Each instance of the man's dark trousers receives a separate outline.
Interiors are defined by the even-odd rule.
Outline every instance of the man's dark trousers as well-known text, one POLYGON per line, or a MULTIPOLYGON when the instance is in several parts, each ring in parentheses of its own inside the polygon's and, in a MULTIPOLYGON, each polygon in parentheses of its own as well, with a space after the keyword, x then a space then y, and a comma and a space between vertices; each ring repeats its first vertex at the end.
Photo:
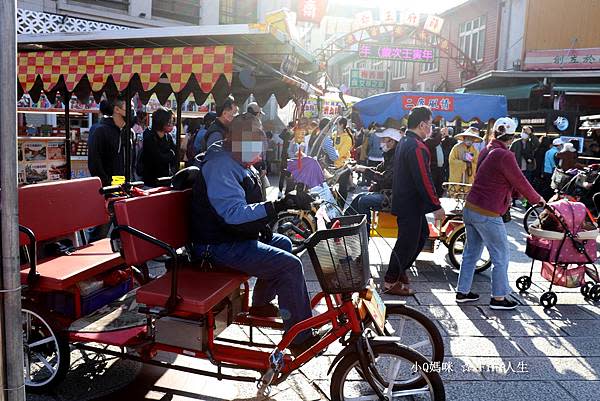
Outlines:
POLYGON ((412 265, 422 250, 429 235, 428 223, 424 214, 409 214, 407 213, 402 216, 397 217, 398 231, 398 237, 391 256, 388 269, 384 280, 389 283, 394 283, 399 280, 408 284, 408 278, 406 272, 412 265))

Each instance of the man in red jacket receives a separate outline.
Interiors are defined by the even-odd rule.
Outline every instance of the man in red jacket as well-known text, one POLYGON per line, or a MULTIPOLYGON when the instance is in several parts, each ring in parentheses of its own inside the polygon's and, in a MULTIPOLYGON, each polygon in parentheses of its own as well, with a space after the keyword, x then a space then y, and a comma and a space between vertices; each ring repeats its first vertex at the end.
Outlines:
POLYGON ((466 228, 466 242, 457 285, 456 302, 460 303, 479 300, 479 295, 471 292, 471 288, 476 262, 480 259, 484 246, 488 249, 493 264, 492 277, 492 296, 489 308, 502 310, 515 309, 518 303, 508 298, 512 291, 508 280, 509 248, 506 229, 502 217, 510 208, 512 193, 520 193, 532 204, 543 204, 544 200, 532 187, 521 170, 514 155, 508 148, 515 132, 507 129, 509 123, 503 123, 504 119, 499 119, 494 126, 495 139, 487 146, 489 151, 479 163, 480 165, 471 189, 467 197, 463 213, 463 218, 466 228))
POLYGON ((408 129, 405 135, 398 143, 394 158, 394 169, 392 199, 392 214, 397 215, 398 235, 385 277, 385 292, 396 295, 406 296, 415 294, 409 286, 409 282, 406 270, 410 268, 423 248, 425 242, 429 235, 428 223, 425 216, 428 213, 433 213, 436 220, 443 220, 445 213, 436 194, 430 170, 430 156, 428 148, 423 141, 431 134, 432 122, 432 113, 428 106, 417 106, 412 109, 408 118, 408 129))

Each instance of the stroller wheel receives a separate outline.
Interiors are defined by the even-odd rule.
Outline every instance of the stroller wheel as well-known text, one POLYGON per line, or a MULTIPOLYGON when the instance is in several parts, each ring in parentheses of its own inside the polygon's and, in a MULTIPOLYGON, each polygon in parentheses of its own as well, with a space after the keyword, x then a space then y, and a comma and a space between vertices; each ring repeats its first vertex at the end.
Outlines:
POLYGON ((519 292, 524 292, 528 290, 531 286, 532 282, 531 277, 527 276, 522 276, 517 279, 516 284, 517 288, 521 291, 519 292))
POLYGON ((593 285, 588 293, 588 297, 593 301, 596 302, 600 301, 600 284, 597 284, 593 285))
POLYGON ((540 305, 544 307, 545 308, 551 308, 556 305, 557 301, 557 296, 554 292, 550 291, 545 293, 540 297, 540 305))
POLYGON ((581 294, 587 299, 590 298, 590 291, 592 288, 594 284, 593 282, 589 281, 585 283, 580 289, 581 294))

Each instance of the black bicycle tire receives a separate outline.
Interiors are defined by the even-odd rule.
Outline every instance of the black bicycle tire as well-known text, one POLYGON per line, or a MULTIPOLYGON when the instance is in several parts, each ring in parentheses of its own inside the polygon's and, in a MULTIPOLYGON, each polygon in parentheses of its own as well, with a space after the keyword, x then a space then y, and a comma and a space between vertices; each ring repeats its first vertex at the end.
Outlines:
MULTIPOLYGON (((461 227, 453 234, 449 242, 448 247, 448 254, 450 261, 452 265, 455 269, 460 269, 460 265, 453 252, 454 244, 460 236, 466 231, 465 227, 461 227)), ((475 268, 475 273, 480 273, 490 268, 492 263, 491 264, 491 257, 490 260, 482 266, 475 268)))
POLYGON ((534 210, 538 212, 538 216, 540 212, 537 205, 532 205, 532 206, 528 208, 524 215, 522 224, 524 229, 527 234, 529 234, 529 226, 527 223, 528 219, 530 215, 534 210))
MULTIPOLYGON (((432 346, 432 362, 442 362, 444 358, 444 345, 443 338, 438 327, 436 325, 431 319, 421 312, 407 305, 386 305, 386 320, 391 315, 403 315, 413 319, 423 326, 427 332, 429 334, 432 346)), ((386 329, 384 333, 386 335, 394 335, 386 329)), ((408 346, 410 344, 402 344, 408 346)))
POLYGON ((49 382, 38 386, 34 386, 26 385, 26 389, 33 393, 45 393, 57 387, 65 378, 71 366, 70 355, 70 347, 66 333, 58 324, 56 320, 51 318, 49 311, 44 308, 38 306, 28 300, 24 300, 22 306, 22 311, 31 311, 47 324, 52 331, 57 343, 57 347, 59 354, 59 363, 56 374, 54 376, 49 382))
MULTIPOLYGON (((333 372, 330 387, 330 393, 331 401, 343 401, 343 385, 348 373, 357 363, 358 357, 358 353, 349 353, 340 360, 333 372)), ((417 352, 399 344, 395 343, 380 343, 371 345, 372 350, 375 355, 383 354, 396 355, 419 366, 428 366, 430 363, 426 358, 417 352)), ((445 391, 442 379, 439 373, 435 371, 429 372, 422 371, 426 378, 425 379, 432 390, 433 396, 432 401, 445 401, 445 391)), ((420 382, 424 380, 419 380, 414 384, 404 385, 398 384, 393 387, 395 391, 407 390, 421 387, 420 382)))

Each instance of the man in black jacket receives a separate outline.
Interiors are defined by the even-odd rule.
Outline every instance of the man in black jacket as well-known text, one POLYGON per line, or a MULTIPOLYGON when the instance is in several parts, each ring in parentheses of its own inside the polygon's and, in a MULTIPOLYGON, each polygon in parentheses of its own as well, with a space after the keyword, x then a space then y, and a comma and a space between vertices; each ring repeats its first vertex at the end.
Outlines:
POLYGON ((88 143, 88 167, 91 175, 96 176, 100 178, 103 186, 107 186, 111 185, 113 176, 124 176, 124 152, 121 135, 121 130, 126 125, 125 112, 125 100, 120 97, 109 101, 109 106, 104 110, 107 114, 96 127, 88 143))
POLYGON ((406 270, 410 268, 423 248, 429 233, 428 224, 425 215, 433 212, 435 219, 439 221, 444 218, 444 211, 436 194, 430 170, 430 160, 429 151, 423 141, 427 136, 431 135, 432 121, 432 113, 428 106, 417 106, 412 109, 408 118, 408 130, 397 146, 394 159, 394 168, 396 172, 393 178, 392 214, 397 215, 398 235, 385 277, 385 292, 396 295, 413 295, 415 291, 408 286, 409 282, 406 270))
POLYGON ((142 153, 143 173, 143 179, 146 186, 154 187, 158 185, 158 178, 172 175, 175 172, 177 159, 176 154, 176 146, 170 134, 173 129, 173 115, 171 111, 161 107, 152 114, 152 127, 144 133, 142 153))
POLYGON ((238 113, 239 109, 233 97, 229 95, 220 107, 219 105, 216 110, 217 114, 217 118, 207 130, 206 134, 204 135, 203 144, 201 151, 205 151, 213 144, 224 139, 227 135, 228 129, 233 119, 238 113))

